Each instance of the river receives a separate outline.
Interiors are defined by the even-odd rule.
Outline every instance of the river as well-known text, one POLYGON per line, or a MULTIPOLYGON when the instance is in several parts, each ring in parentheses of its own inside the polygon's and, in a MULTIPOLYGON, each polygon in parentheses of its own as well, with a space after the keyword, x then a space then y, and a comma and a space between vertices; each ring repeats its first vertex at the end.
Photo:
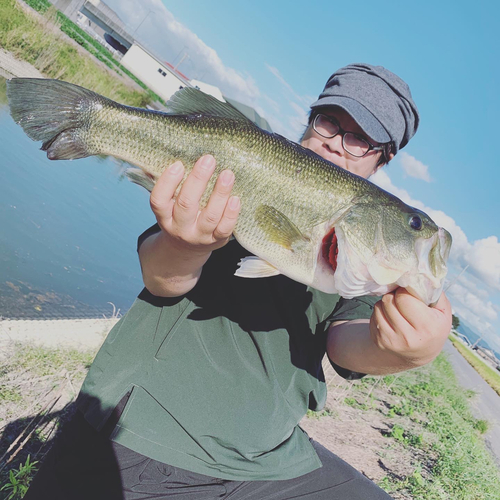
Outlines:
POLYGON ((0 78, 0 173, 0 316, 7 318, 63 318, 100 317, 111 314, 113 310, 111 303, 123 313, 129 308, 142 287, 140 268, 136 252, 137 236, 156 221, 149 207, 148 192, 123 178, 121 167, 110 158, 100 159, 94 157, 73 161, 49 161, 38 143, 31 141, 10 117, 5 92, 5 80, 0 78))

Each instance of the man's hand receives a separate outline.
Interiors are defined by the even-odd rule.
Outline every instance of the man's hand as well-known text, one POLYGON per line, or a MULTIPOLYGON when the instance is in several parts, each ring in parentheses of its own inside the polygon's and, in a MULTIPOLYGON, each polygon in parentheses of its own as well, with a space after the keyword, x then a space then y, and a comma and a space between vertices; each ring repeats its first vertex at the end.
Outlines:
POLYGON ((229 239, 236 223, 240 207, 239 197, 230 196, 234 181, 234 174, 229 170, 225 170, 220 174, 208 203, 204 208, 200 210, 200 200, 215 169, 215 159, 208 154, 199 159, 185 181, 176 199, 174 200, 175 193, 184 175, 184 168, 181 162, 177 162, 167 168, 158 180, 150 196, 151 207, 161 228, 169 237, 170 242, 188 252, 209 254, 213 250, 222 247, 229 239))
POLYGON ((204 208, 200 207, 201 198, 215 169, 215 161, 212 156, 206 155, 199 159, 185 181, 177 196, 174 196, 184 176, 184 166, 179 162, 173 163, 160 177, 151 193, 150 204, 159 224, 161 231, 148 237, 141 245, 139 253, 144 284, 154 296, 173 297, 185 294, 195 286, 201 274, 202 268, 213 250, 220 248, 228 242, 236 223, 240 207, 239 198, 230 194, 234 183, 234 175, 229 169, 220 173, 208 202, 204 208))
POLYGON ((394 291, 383 296, 381 300, 376 303, 370 322, 370 335, 373 342, 381 351, 394 354, 410 367, 423 365, 433 360, 440 352, 449 334, 452 322, 451 306, 444 292, 434 307, 429 307, 413 296, 405 288, 399 288, 394 291))
POLYGON ((435 307, 429 307, 402 288, 398 288, 394 292, 384 295, 382 299, 376 303, 370 320, 361 319, 335 323, 330 327, 327 338, 327 350, 329 358, 340 367, 356 372, 377 375, 382 375, 399 372, 418 367, 430 362, 439 354, 451 329, 451 305, 443 293, 435 307))

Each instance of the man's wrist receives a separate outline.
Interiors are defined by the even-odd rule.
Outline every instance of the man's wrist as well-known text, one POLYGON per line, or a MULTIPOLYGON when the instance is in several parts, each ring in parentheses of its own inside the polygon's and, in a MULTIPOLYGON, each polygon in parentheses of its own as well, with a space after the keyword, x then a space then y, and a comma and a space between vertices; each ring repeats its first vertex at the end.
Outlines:
POLYGON ((328 333, 327 350, 330 360, 336 365, 346 370, 365 374, 384 375, 403 371, 423 365, 425 361, 405 356, 388 350, 376 344, 370 332, 369 320, 354 320, 348 322, 332 326, 328 333))

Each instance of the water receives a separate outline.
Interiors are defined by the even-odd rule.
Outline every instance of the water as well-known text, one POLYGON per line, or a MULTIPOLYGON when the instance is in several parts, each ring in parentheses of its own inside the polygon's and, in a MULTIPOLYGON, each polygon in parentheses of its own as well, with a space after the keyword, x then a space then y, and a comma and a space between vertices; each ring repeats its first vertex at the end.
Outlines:
POLYGON ((148 192, 120 176, 120 167, 111 159, 90 158, 72 161, 49 161, 38 143, 31 141, 9 115, 5 95, 5 82, 0 80, 0 316, 9 318, 100 317, 104 314, 110 315, 113 310, 110 302, 125 313, 143 287, 136 249, 137 236, 156 221, 149 207, 148 192))

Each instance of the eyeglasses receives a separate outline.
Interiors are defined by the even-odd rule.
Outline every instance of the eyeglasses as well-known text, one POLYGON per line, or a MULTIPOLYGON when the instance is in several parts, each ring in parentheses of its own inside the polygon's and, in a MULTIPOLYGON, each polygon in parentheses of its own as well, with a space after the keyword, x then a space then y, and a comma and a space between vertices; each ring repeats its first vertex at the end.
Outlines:
POLYGON ((356 157, 362 157, 372 150, 376 151, 385 149, 385 145, 379 146, 374 146, 361 136, 354 133, 343 130, 337 120, 333 117, 321 114, 317 114, 314 119, 312 125, 314 130, 320 135, 325 138, 332 138, 339 134, 342 134, 342 145, 345 151, 356 157))

